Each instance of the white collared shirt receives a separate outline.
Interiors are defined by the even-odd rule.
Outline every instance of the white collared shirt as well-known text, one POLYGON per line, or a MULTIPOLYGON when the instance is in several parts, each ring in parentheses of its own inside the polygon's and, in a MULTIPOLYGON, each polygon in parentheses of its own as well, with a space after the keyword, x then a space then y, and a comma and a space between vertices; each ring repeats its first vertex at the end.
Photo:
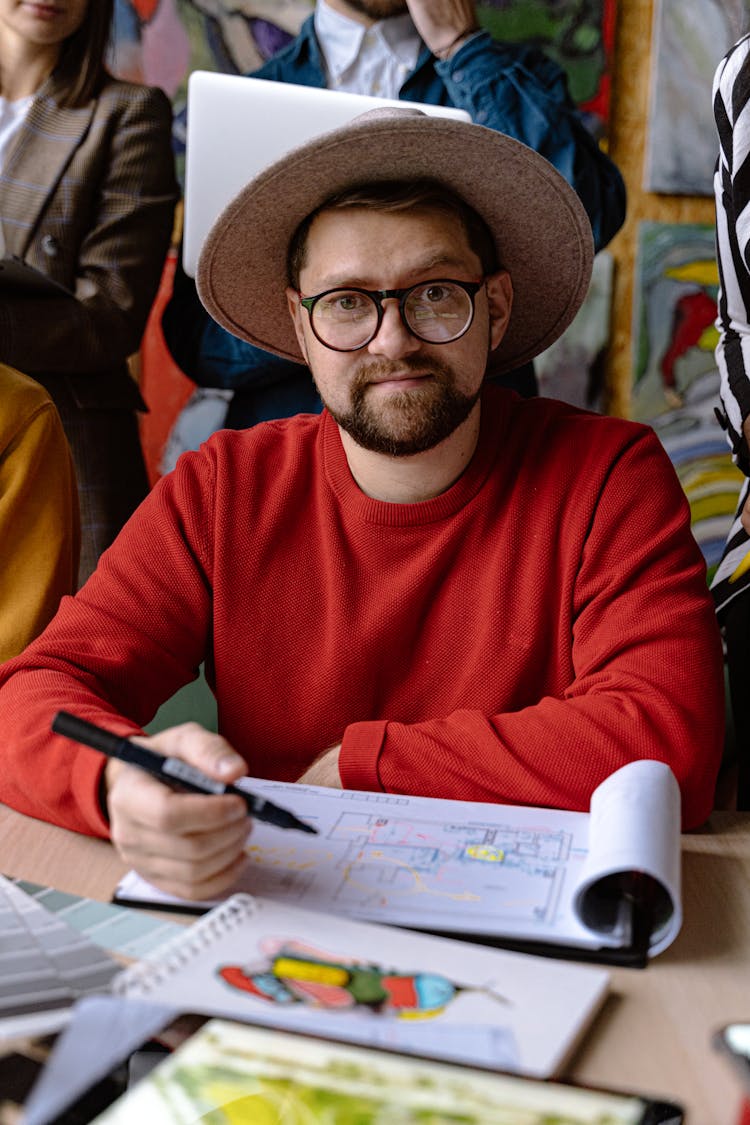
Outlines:
POLYGON ((34 94, 12 101, 0 96, 0 171, 3 167, 5 156, 10 147, 11 142, 21 127, 26 117, 34 99, 34 94))
POLYGON ((317 0, 314 21, 315 32, 325 61, 328 88, 396 99, 407 76, 414 70, 421 47, 421 41, 408 13, 377 22, 369 28, 335 11, 323 0, 317 0))

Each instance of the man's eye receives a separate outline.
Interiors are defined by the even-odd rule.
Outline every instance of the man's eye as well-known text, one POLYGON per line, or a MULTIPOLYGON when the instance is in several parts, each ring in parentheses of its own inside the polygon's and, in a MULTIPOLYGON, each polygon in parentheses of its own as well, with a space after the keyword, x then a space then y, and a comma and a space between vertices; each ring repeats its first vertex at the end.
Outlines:
POLYGON ((435 303, 443 301, 452 294, 448 286, 440 285, 431 285, 423 290, 421 295, 424 300, 431 303, 435 303))

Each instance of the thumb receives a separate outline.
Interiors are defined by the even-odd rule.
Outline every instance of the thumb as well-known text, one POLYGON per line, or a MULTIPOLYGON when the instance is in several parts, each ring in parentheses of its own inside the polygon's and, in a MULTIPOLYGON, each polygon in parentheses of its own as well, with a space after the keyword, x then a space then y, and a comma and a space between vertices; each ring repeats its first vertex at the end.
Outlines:
POLYGON ((224 782, 231 782, 247 774, 247 764, 243 757, 219 734, 207 730, 196 723, 190 722, 163 731, 148 738, 138 738, 134 740, 165 756, 178 758, 196 767, 211 777, 224 782))

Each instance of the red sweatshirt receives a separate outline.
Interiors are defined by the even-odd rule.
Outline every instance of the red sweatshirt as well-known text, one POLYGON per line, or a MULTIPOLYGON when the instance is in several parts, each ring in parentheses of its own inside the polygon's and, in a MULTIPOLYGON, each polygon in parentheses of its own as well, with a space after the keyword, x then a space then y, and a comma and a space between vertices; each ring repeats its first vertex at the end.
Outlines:
POLYGON ((250 775, 296 780, 319 752, 343 739, 339 769, 344 787, 586 810, 593 787, 628 760, 649 756, 668 762, 681 785, 685 826, 698 825, 710 812, 723 739, 723 662, 702 559, 690 531, 688 505, 666 454, 650 429, 542 399, 526 401, 492 389, 484 395, 479 446, 465 474, 445 494, 418 504, 390 504, 365 497, 351 477, 336 426, 327 414, 279 420, 246 431, 217 433, 156 486, 77 597, 65 599, 54 622, 23 654, 0 669, 0 722, 4 751, 0 799, 24 812, 80 831, 107 834, 96 796, 102 756, 48 733, 53 712, 62 707, 123 733, 137 732, 204 661, 217 698, 220 730, 246 759, 250 775))

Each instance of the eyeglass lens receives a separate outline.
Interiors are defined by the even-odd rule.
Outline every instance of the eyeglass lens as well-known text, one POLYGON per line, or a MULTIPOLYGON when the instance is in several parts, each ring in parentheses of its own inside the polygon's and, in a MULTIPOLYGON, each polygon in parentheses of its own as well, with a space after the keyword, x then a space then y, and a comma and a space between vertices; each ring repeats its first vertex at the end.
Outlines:
MULTIPOLYGON (((458 338, 470 324, 473 313, 473 302, 469 293, 459 285, 448 281, 431 281, 416 286, 406 294, 401 306, 403 320, 414 335, 428 342, 445 343, 458 338)), ((355 350, 369 342, 378 331, 379 311, 376 301, 363 291, 341 289, 326 294, 315 303, 312 312, 312 324, 318 338, 324 343, 343 350, 355 350)))

